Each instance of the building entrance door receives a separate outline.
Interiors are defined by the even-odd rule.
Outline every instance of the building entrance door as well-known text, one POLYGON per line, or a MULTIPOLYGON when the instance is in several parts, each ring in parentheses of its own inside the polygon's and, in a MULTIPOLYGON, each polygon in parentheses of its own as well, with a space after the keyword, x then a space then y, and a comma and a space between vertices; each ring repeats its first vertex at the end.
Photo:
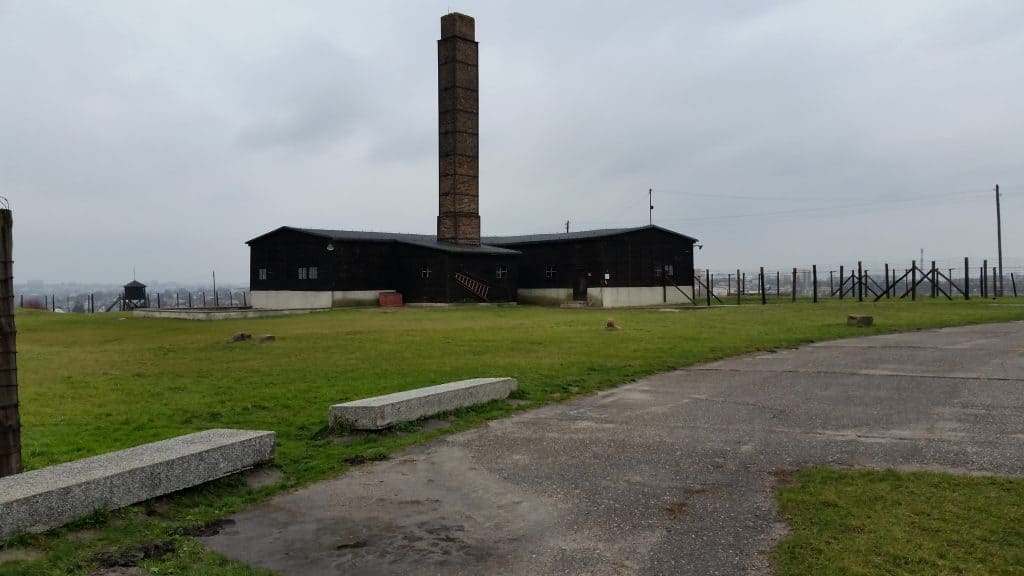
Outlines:
POLYGON ((580 273, 573 287, 573 299, 579 301, 587 301, 587 296, 588 281, 585 273, 580 273))

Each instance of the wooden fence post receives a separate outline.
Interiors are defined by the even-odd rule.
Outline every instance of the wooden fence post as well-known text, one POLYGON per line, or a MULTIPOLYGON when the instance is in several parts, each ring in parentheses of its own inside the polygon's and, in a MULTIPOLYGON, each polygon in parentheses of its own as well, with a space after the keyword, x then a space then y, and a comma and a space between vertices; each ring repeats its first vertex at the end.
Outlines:
POLYGON ((761 296, 761 300, 762 306, 766 304, 765 286, 764 267, 760 267, 759 278, 759 285, 761 296))
POLYGON ((736 274, 736 280, 737 292, 736 290, 737 298, 737 305, 740 305, 742 302, 742 289, 740 285, 741 279, 741 273, 740 269, 737 269, 736 274))
POLYGON ((969 265, 969 258, 965 256, 964 261, 964 290, 965 300, 970 300, 970 294, 969 265))
POLYGON ((917 270, 916 261, 912 261, 911 276, 911 294, 912 300, 916 300, 916 295, 917 291, 916 288, 917 284, 916 277, 917 270))
POLYGON ((12 228, 13 224, 13 216, 10 209, 4 207, 0 212, 0 478, 19 473, 22 465, 16 353, 16 330, 14 316, 12 228))
POLYGON ((857 289, 858 301, 863 303, 863 285, 864 281, 862 261, 858 261, 858 268, 857 289))
POLYGON ((885 281, 885 297, 890 300, 890 295, 891 287, 889 279, 890 274, 889 273, 889 266, 887 263, 884 265, 885 281))
POLYGON ((818 303, 818 291, 817 268, 815 263, 812 267, 812 298, 813 303, 818 303))
POLYGON ((707 307, 711 307, 711 280, 710 282, 711 277, 710 272, 707 268, 705 271, 705 280, 706 285, 705 287, 707 307))
POLYGON ((791 298, 792 302, 796 302, 797 284, 797 268, 793 267, 792 271, 791 294, 791 298))

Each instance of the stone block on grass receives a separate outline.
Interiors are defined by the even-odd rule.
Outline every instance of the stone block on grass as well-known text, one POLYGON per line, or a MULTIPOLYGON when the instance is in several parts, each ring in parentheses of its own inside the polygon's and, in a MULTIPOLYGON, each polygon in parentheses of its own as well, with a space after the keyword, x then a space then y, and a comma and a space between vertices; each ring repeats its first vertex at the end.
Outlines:
POLYGON ((329 412, 329 421, 332 428, 343 426, 361 430, 374 430, 444 412, 506 398, 518 386, 514 378, 479 378, 454 382, 369 398, 331 406, 329 412))
POLYGON ((0 542, 21 532, 39 532, 58 527, 101 509, 115 509, 204 483, 254 466, 273 459, 275 444, 275 432, 225 429, 213 429, 49 467, 0 478, 0 542))

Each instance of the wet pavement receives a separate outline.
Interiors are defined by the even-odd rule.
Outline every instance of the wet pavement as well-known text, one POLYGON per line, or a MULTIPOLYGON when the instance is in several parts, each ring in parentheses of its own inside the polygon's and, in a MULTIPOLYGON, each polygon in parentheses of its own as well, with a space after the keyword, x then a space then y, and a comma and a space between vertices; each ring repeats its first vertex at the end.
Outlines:
POLYGON ((233 516, 223 531, 202 541, 224 555, 287 575, 350 574, 358 575, 769 574, 766 552, 785 531, 772 502, 778 476, 807 465, 938 470, 1024 476, 1024 323, 1016 322, 825 342, 776 353, 762 353, 653 376, 609 391, 495 421, 485 427, 445 437, 312 486, 285 494, 233 516))

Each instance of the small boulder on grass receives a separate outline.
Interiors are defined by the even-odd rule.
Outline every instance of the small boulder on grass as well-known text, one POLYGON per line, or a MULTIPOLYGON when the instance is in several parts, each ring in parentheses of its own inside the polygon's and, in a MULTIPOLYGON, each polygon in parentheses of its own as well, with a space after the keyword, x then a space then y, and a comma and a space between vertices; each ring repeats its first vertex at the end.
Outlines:
POLYGON ((265 334, 259 337, 259 342, 272 342, 276 340, 276 337, 272 334, 265 334))
POLYGON ((847 326, 862 327, 868 327, 873 325, 873 316, 867 315, 849 315, 847 321, 847 326))
POLYGON ((237 342, 244 341, 252 339, 252 334, 245 332, 238 332, 231 337, 230 342, 237 342))
POLYGON ((605 326, 606 330, 613 331, 617 331, 622 329, 615 323, 614 318, 608 318, 605 326))

